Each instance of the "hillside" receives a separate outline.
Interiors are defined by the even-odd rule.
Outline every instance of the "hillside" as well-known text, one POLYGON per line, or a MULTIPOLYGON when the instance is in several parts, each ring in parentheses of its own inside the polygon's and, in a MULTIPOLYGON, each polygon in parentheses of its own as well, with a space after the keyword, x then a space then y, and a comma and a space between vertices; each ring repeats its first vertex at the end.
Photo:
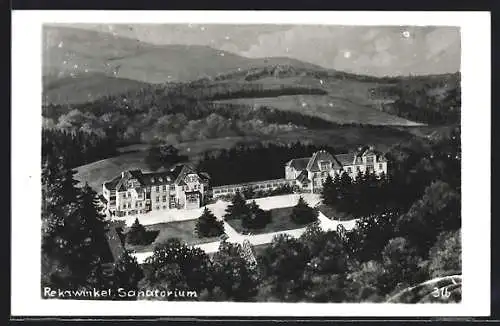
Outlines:
MULTIPOLYGON (((43 70, 45 78, 49 78, 52 82, 44 85, 44 104, 71 104, 93 102, 103 96, 116 95, 129 107, 135 93, 148 92, 146 83, 159 84, 155 88, 156 96, 194 98, 198 101, 214 101, 218 104, 236 104, 250 107, 265 106, 282 110, 299 112, 337 123, 354 123, 409 126, 424 123, 444 124, 458 122, 460 114, 460 76, 456 74, 425 76, 391 77, 380 78, 351 74, 327 69, 297 60, 284 57, 252 59, 205 46, 185 45, 153 45, 107 33, 63 27, 44 26, 43 70)), ((164 107, 158 102, 139 105, 164 107)))
POLYGON ((113 77, 117 77, 149 83, 158 83, 178 81, 187 81, 240 69, 244 70, 268 64, 285 63, 304 68, 319 69, 315 65, 288 58, 250 59, 229 52, 217 50, 207 46, 183 45, 165 45, 159 46, 145 43, 132 39, 115 36, 111 34, 65 27, 43 26, 43 75, 63 77, 73 74, 92 73, 101 73, 113 77))
POLYGON ((43 104, 73 104, 89 102, 105 96, 111 96, 123 93, 131 90, 145 87, 148 84, 137 81, 123 78, 119 78, 108 76, 102 73, 80 73, 73 76, 56 77, 52 76, 44 76, 43 81, 43 104))

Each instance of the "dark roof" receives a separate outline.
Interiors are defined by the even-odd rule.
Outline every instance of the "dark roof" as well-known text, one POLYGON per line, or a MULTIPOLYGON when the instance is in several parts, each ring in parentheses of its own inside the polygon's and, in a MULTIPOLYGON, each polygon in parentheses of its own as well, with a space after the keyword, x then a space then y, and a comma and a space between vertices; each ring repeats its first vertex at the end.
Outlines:
POLYGON ((177 164, 169 170, 159 172, 143 173, 139 170, 132 170, 126 171, 110 181, 105 183, 105 187, 108 189, 126 190, 125 182, 132 178, 137 179, 141 186, 152 186, 157 185, 172 184, 174 183, 179 184, 187 173, 196 173, 202 180, 209 180, 208 174, 204 173, 197 173, 195 169, 189 164, 177 164))
POLYGON ((98 197, 101 202, 106 203, 108 202, 102 194, 98 196, 98 197))
POLYGON ((200 178, 207 181, 211 179, 208 173, 204 172, 200 172, 198 175, 200 176, 200 178))
POLYGON ((295 169, 296 170, 301 171, 305 169, 306 169, 308 163, 311 158, 312 157, 304 157, 306 158, 301 158, 293 159, 288 162, 287 161, 287 166, 289 166, 295 169))
POLYGON ((110 181, 105 183, 105 187, 109 190, 111 189, 115 189, 122 177, 119 175, 110 181))
POLYGON ((175 171, 161 171, 163 172, 146 173, 142 175, 141 180, 141 184, 145 186, 156 185, 168 184, 172 184, 174 182, 176 175, 175 176, 175 171))
POLYGON ((324 150, 320 150, 320 151, 314 153, 307 165, 307 170, 312 171, 319 171, 319 167, 318 162, 321 161, 330 161, 332 164, 332 168, 337 168, 341 167, 341 164, 337 161, 333 155, 328 152, 324 150))
POLYGON ((307 183, 311 182, 310 181, 307 176, 308 175, 306 170, 303 170, 299 175, 297 178, 298 181, 302 183, 306 182, 307 183))
POLYGON ((344 154, 339 154, 335 155, 336 159, 338 160, 340 164, 345 165, 349 165, 358 164, 362 163, 361 158, 360 156, 355 153, 346 153, 344 154))

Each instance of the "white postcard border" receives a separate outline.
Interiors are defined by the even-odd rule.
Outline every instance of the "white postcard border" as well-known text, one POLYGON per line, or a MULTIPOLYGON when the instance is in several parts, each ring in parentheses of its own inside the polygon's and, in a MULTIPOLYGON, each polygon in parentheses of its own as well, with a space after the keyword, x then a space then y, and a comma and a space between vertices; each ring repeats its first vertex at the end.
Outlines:
POLYGON ((12 190, 11 315, 16 316, 122 316, 321 316, 486 316, 490 314, 490 156, 491 97, 490 76, 490 16, 488 12, 282 12, 251 11, 241 12, 176 11, 172 12, 150 11, 12 11, 12 190), (41 29, 42 23, 183 23, 292 24, 379 25, 413 25, 460 26, 462 36, 462 142, 463 160, 462 175, 463 289, 463 301, 459 304, 357 304, 262 303, 158 302, 145 301, 123 302, 44 300, 40 298, 40 252, 41 234, 40 229, 41 183, 41 29))

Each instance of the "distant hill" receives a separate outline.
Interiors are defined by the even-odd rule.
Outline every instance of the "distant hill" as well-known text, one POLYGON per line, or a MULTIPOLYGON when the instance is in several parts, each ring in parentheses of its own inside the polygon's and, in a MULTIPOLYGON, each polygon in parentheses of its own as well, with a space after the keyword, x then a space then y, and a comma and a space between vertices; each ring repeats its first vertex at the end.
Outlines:
POLYGON ((117 99, 108 101, 106 106, 124 106, 136 110, 132 102, 144 109, 153 106, 164 107, 161 97, 192 98, 221 105, 265 106, 284 111, 294 111, 338 123, 359 123, 379 125, 416 125, 420 123, 443 124, 456 123, 460 116, 460 74, 392 77, 381 78, 358 75, 327 69, 294 59, 281 57, 253 59, 204 46, 184 45, 154 45, 127 38, 116 37, 108 33, 77 29, 45 26, 43 68, 45 78, 44 89, 44 104, 68 104, 94 102, 103 96, 118 95, 117 99), (156 92, 153 102, 148 95, 152 91, 156 92), (156 84, 153 91, 150 84, 156 84), (128 97, 122 104, 117 103, 128 97))
POLYGON ((102 97, 115 95, 123 93, 133 89, 138 89, 147 86, 147 83, 137 81, 123 78, 119 78, 108 76, 102 73, 80 73, 73 76, 56 77, 52 76, 45 76, 43 79, 43 104, 53 103, 54 104, 74 104, 88 102, 102 97))
POLYGON ((172 81, 187 81, 239 69, 244 70, 269 64, 285 63, 304 68, 318 69, 321 67, 289 58, 269 58, 255 59, 247 58, 228 52, 214 49, 207 46, 185 45, 154 45, 127 38, 118 37, 111 34, 73 28, 44 26, 43 75, 64 76, 72 73, 95 72, 104 73, 111 76, 135 80, 150 83, 160 83, 172 81))

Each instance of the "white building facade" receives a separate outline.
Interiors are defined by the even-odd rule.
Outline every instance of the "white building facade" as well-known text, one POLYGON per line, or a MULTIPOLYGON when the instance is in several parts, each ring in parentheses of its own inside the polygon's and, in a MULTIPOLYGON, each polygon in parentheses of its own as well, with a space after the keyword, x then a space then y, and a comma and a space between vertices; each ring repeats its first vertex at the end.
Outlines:
POLYGON ((203 173, 199 173, 192 167, 188 165, 177 165, 165 172, 149 173, 143 173, 139 170, 131 170, 122 172, 119 176, 110 181, 103 184, 103 196, 106 207, 106 213, 112 216, 120 216, 143 214, 152 211, 172 209, 185 209, 198 208, 202 206, 209 186, 209 176, 203 173))
POLYGON ((373 173, 378 176, 383 174, 387 175, 387 160, 372 147, 364 147, 355 152, 351 153, 334 155, 324 150, 319 151, 313 154, 312 157, 293 159, 286 163, 285 168, 285 179, 290 180, 295 180, 298 187, 304 191, 313 192, 317 192, 321 190, 324 183, 329 174, 333 179, 336 175, 340 175, 344 172, 348 174, 352 179, 356 179, 358 173, 373 173))

